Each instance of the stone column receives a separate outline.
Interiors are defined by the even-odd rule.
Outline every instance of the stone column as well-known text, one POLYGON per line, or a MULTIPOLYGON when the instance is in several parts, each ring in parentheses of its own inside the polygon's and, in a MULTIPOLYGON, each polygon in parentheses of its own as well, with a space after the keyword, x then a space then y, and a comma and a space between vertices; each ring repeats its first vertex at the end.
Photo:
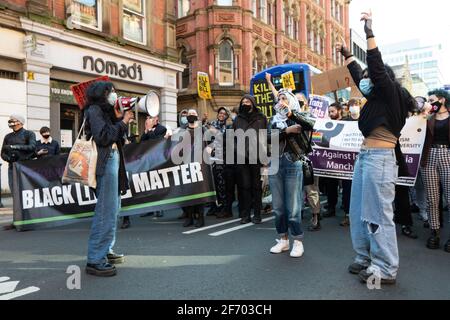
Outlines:
POLYGON ((25 41, 25 47, 26 58, 24 64, 24 69, 26 77, 27 97, 27 125, 26 129, 34 131, 39 139, 39 131, 42 126, 46 126, 50 127, 50 70, 52 65, 47 62, 48 54, 48 44, 50 40, 48 37, 43 37, 33 34, 28 34, 25 41))

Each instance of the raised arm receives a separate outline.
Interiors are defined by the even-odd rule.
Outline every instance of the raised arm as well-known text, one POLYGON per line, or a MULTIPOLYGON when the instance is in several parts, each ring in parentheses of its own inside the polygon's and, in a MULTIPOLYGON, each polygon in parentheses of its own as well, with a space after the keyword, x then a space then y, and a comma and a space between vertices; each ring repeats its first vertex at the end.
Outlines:
POLYGON ((388 90, 392 89, 394 84, 394 80, 390 78, 387 72, 383 61, 382 56, 377 46, 374 34, 372 28, 372 13, 370 9, 368 12, 363 12, 360 20, 365 22, 364 30, 366 34, 367 44, 367 61, 369 73, 370 78, 374 85, 375 86, 384 90, 388 90))
POLYGON ((271 80, 271 74, 267 73, 266 74, 266 80, 274 96, 275 100, 277 99, 278 95, 278 89, 277 91, 271 80))

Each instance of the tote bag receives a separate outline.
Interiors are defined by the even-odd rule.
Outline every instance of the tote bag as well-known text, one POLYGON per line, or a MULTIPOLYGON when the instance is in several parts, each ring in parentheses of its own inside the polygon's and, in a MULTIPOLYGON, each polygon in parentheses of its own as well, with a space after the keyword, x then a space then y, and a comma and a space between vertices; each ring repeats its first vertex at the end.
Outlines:
POLYGON ((90 140, 86 140, 84 129, 86 120, 85 118, 79 134, 69 154, 61 182, 70 184, 77 183, 88 186, 95 189, 96 187, 96 173, 97 157, 98 157, 96 144, 92 136, 90 140))

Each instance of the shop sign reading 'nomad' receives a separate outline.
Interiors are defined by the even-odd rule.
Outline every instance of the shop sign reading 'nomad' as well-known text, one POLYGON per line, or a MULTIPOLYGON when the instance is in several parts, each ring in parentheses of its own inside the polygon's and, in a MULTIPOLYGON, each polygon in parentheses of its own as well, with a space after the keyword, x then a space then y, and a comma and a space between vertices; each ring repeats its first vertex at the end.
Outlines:
POLYGON ((143 80, 142 73, 142 69, 141 65, 134 64, 130 66, 124 64, 120 64, 120 65, 115 62, 109 61, 105 61, 100 58, 93 59, 95 58, 91 56, 83 56, 83 70, 88 70, 94 72, 94 71, 101 74, 106 72, 107 75, 119 77, 125 79, 137 80, 141 81, 143 80))

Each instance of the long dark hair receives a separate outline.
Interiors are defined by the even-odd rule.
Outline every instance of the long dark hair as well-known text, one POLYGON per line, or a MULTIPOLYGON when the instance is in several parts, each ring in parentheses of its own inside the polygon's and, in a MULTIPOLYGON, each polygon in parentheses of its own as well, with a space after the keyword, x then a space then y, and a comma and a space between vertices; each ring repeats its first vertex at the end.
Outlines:
POLYGON ((98 105, 105 114, 113 121, 116 119, 113 107, 107 102, 107 97, 113 88, 113 84, 110 82, 103 81, 95 82, 89 86, 86 92, 87 102, 83 111, 87 110, 90 106, 94 105, 98 105))

